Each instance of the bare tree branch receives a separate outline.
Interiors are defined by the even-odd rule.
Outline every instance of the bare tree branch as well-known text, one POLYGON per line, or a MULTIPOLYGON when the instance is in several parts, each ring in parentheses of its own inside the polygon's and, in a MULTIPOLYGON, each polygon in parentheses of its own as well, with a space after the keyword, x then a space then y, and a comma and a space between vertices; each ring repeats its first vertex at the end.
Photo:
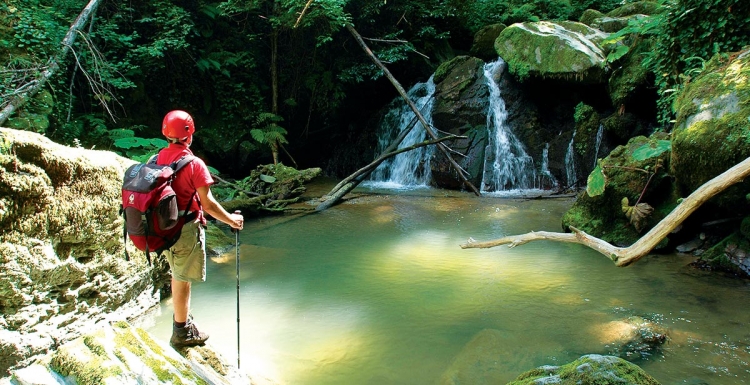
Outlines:
POLYGON ((506 244, 513 247, 532 241, 541 240, 550 240, 564 242, 580 243, 604 254, 618 266, 626 266, 635 262, 647 254, 660 242, 705 202, 729 187, 743 180, 750 175, 750 157, 705 183, 688 196, 663 219, 647 233, 632 245, 625 248, 616 247, 598 238, 589 235, 572 227, 573 234, 567 233, 533 232, 522 235, 508 236, 493 241, 477 242, 472 239, 468 242, 459 246, 463 248, 488 248, 506 244))
POLYGON ((78 31, 86 25, 90 15, 94 12, 98 5, 100 0, 91 0, 82 11, 71 26, 61 43, 62 47, 59 53, 48 61, 47 67, 41 74, 34 85, 24 92, 14 97, 0 112, 0 125, 4 124, 13 112, 25 103, 39 91, 59 68, 60 64, 64 59, 75 40, 78 31))

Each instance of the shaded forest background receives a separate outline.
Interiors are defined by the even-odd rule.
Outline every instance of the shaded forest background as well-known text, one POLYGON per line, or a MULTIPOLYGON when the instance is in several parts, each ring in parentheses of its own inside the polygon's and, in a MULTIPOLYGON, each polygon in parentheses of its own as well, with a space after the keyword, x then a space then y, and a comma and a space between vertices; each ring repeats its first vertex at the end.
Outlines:
MULTIPOLYGON (((102 0, 58 72, 40 93, 7 121, 6 126, 40 132, 59 143, 114 151, 138 160, 162 146, 160 120, 171 109, 185 109, 195 116, 198 130, 193 147, 214 168, 236 179, 248 175, 257 164, 273 163, 272 148, 280 148, 279 161, 299 168, 322 167, 330 176, 343 177, 375 156, 356 149, 376 147, 370 126, 382 107, 399 95, 346 29, 346 24, 356 28, 375 54, 405 87, 427 79, 444 60, 470 53, 475 33, 489 24, 545 20, 579 20, 589 8, 607 12, 630 2, 611 0, 490 0, 484 1, 438 0, 398 1, 391 0, 239 1, 166 0, 121 2, 102 0)), ((643 64, 651 73, 660 130, 668 131, 672 115, 671 102, 680 89, 702 70, 704 63, 715 54, 735 51, 749 43, 750 7, 744 0, 659 0, 666 11, 629 26, 623 36, 647 35, 655 40, 654 50, 643 55, 643 64)), ((0 79, 1 108, 44 69, 61 48, 60 43, 85 3, 71 0, 9 0, 0 5, 0 58, 4 65, 0 79)))

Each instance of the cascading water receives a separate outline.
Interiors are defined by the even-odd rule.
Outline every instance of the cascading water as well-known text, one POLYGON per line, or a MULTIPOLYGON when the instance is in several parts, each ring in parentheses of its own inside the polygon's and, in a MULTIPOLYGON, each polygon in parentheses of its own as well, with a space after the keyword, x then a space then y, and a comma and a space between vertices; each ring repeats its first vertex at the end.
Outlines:
POLYGON ((601 123, 597 130, 596 140, 595 150, 594 163, 593 165, 594 169, 597 165, 598 161, 598 153, 600 148, 603 135, 603 126, 601 123))
POLYGON ((487 192, 508 190, 529 189, 533 188, 536 177, 536 172, 533 159, 526 153, 523 145, 506 125, 507 111, 498 85, 494 80, 493 74, 501 67, 506 64, 501 58, 494 62, 484 65, 484 75, 490 91, 489 107, 487 117, 487 127, 489 131, 489 144, 485 153, 485 163, 481 190, 487 192))
POLYGON ((542 161, 540 169, 539 178, 539 182, 536 188, 544 190, 545 189, 550 189, 554 188, 558 186, 556 179, 552 175, 548 168, 548 161, 549 143, 546 143, 542 155, 542 161))
POLYGON ((574 144, 575 136, 576 132, 574 131, 565 156, 565 166, 567 181, 569 187, 575 187, 575 184, 577 184, 577 176, 575 168, 574 155, 574 144))
MULTIPOLYGON (((402 153, 386 160, 377 167, 371 175, 369 185, 378 185, 384 187, 413 187, 428 186, 431 178, 430 161, 434 146, 426 146, 402 153)), ((377 153, 381 155, 401 131, 412 129, 397 148, 401 149, 426 140, 426 131, 412 109, 405 102, 398 107, 390 110, 386 115, 381 126, 377 153)), ((407 95, 414 103, 428 124, 432 124, 432 108, 435 86, 432 77, 425 83, 418 83, 409 90, 407 95)))

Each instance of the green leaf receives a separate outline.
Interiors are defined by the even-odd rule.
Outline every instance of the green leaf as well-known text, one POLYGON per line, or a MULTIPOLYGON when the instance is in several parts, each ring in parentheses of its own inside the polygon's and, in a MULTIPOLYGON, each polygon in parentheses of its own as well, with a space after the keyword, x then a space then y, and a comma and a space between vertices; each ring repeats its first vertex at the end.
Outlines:
POLYGON ((588 177, 587 182, 587 192, 589 196, 594 197, 603 194, 605 190, 606 178, 601 167, 597 166, 591 173, 588 177))
POLYGON ((671 141, 667 140, 658 140, 655 144, 649 143, 642 146, 637 149, 633 152, 633 158, 638 161, 642 161, 650 158, 658 156, 667 151, 671 151, 671 141))
POLYGON ((276 179, 275 177, 263 174, 260 174, 259 178, 263 181, 267 183, 273 183, 277 180, 276 179))

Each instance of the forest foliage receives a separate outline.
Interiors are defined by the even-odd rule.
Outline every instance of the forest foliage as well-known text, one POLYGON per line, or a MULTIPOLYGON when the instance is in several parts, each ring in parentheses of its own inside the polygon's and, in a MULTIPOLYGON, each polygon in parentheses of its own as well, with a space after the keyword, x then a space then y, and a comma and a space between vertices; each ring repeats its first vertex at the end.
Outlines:
MULTIPOLYGON (((626 4, 628 0, 488 0, 484 1, 438 0, 393 1, 381 0, 284 0, 216 1, 138 0, 127 2, 102 0, 94 16, 76 41, 71 54, 46 87, 48 98, 36 97, 17 114, 33 114, 36 109, 52 108, 44 125, 21 127, 40 131, 60 143, 113 150, 134 158, 146 156, 161 146, 159 127, 164 112, 176 108, 188 110, 196 117, 200 130, 195 147, 236 159, 256 157, 270 156, 272 140, 314 153, 312 147, 346 138, 353 113, 348 99, 367 88, 374 107, 395 97, 383 85, 382 73, 359 48, 343 26, 353 25, 377 55, 404 84, 425 79, 442 61, 469 50, 474 33, 488 24, 546 20, 578 20, 587 8, 607 12, 626 4)), ((672 115, 671 102, 681 86, 701 71, 703 63, 716 54, 735 51, 750 43, 746 27, 750 22, 750 3, 744 0, 658 0, 666 11, 634 22, 611 39, 626 46, 643 37, 655 40, 654 50, 643 57, 643 65, 649 69, 659 95, 660 119, 666 131, 672 115)), ((4 64, 0 77, 0 107, 9 102, 15 93, 48 65, 48 61, 60 48, 60 42, 82 7, 80 0, 7 0, 0 5, 0 57, 4 64)), ((610 58, 613 63, 626 52, 622 47, 617 57, 610 58)))

